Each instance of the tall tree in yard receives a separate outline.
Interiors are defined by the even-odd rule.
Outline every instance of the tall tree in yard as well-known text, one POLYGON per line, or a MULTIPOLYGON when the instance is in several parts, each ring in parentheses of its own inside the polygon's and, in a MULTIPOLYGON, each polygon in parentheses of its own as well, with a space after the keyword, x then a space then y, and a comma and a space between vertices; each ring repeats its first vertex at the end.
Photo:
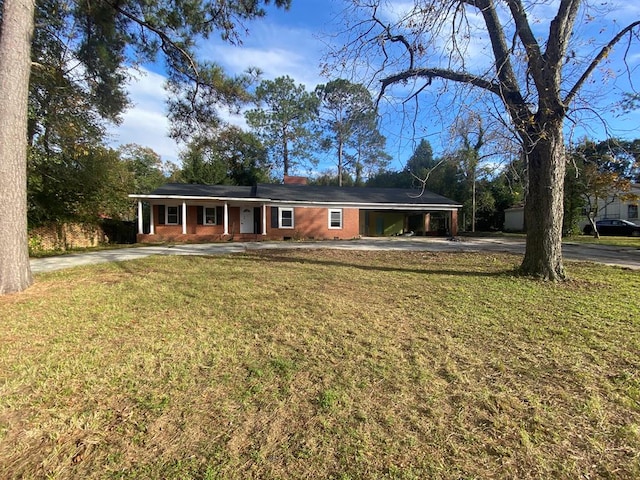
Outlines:
POLYGON ((0 123, 0 195, 0 202, 3 206, 3 212, 0 216, 0 295, 24 290, 33 282, 29 264, 27 237, 27 184, 27 102, 31 64, 30 49, 34 20, 34 0, 4 0, 3 5, 0 39, 0 123))
POLYGON ((405 170, 414 176, 420 178, 420 179, 426 177, 428 172, 432 169, 436 167, 437 163, 434 159, 432 147, 428 140, 422 138, 420 142, 416 147, 413 153, 405 165, 405 170))
POLYGON ((386 139, 378 130, 377 125, 377 120, 375 112, 371 111, 368 116, 368 118, 364 118, 360 125, 356 130, 352 139, 351 145, 353 152, 350 156, 350 161, 354 175, 354 182, 356 186, 362 186, 368 178, 385 169, 391 161, 391 156, 385 151, 386 139))
POLYGON ((337 79, 322 85, 317 86, 315 92, 319 100, 319 112, 323 135, 321 143, 326 150, 335 152, 335 162, 337 169, 338 184, 342 186, 343 175, 357 157, 353 153, 353 148, 358 146, 358 140, 367 136, 371 139, 378 138, 376 150, 383 150, 379 147, 384 144, 383 138, 379 133, 376 125, 371 116, 375 110, 374 105, 370 92, 361 84, 356 84, 344 79, 337 79), (352 154, 348 154, 351 149, 352 154))
POLYGON ((317 117, 317 97, 306 91, 304 85, 296 85, 292 78, 285 76, 270 80, 264 80, 257 87, 255 93, 255 100, 258 106, 246 112, 245 116, 249 125, 269 151, 273 166, 283 171, 285 177, 296 167, 305 165, 309 162, 313 163, 313 150, 314 144, 313 125, 317 117))
MULTIPOLYGON (((201 87, 198 91, 211 92, 193 52, 196 42, 219 32, 225 40, 238 42, 247 20, 265 15, 264 5, 274 4, 278 7, 288 8, 291 0, 197 0, 186 2, 148 2, 144 1, 120 2, 106 0, 94 2, 79 0, 70 8, 65 4, 63 26, 79 25, 78 36, 73 43, 76 53, 75 57, 82 65, 81 69, 90 79, 93 95, 108 97, 122 79, 117 73, 122 66, 155 59, 161 53, 170 72, 172 85, 184 85, 188 80, 201 87)), ((0 200, 3 206, 3 213, 0 218, 0 294, 20 291, 28 287, 32 281, 28 260, 26 207, 27 103, 31 62, 30 51, 34 20, 34 2, 29 0, 4 0, 0 44, 0 118, 2 122, 0 133, 0 200)), ((221 92, 221 98, 237 95, 232 84, 229 92, 221 92)), ((213 70, 210 64, 204 64, 203 72, 207 74, 213 70)), ((229 82, 220 82, 227 89, 229 82)), ((197 100, 193 95, 188 100, 197 100)))
POLYGON ((389 12, 389 3, 378 0, 351 0, 354 9, 348 12, 345 47, 335 53, 339 64, 368 65, 366 72, 374 72, 373 77, 381 82, 380 100, 390 96, 394 85, 413 88, 404 98, 414 99, 438 82, 444 86, 443 93, 451 92, 451 84, 492 94, 501 114, 519 137, 528 166, 529 187, 526 205, 527 237, 525 254, 521 266, 521 273, 552 280, 565 279, 561 247, 565 163, 564 140, 564 121, 587 84, 616 45, 626 39, 625 53, 631 52, 636 45, 640 21, 610 22, 600 31, 595 27, 594 38, 584 38, 587 25, 608 21, 603 11, 591 10, 589 3, 581 0, 559 0, 551 13, 548 2, 517 0, 416 0, 403 12, 389 12), (472 51, 482 54, 472 58, 472 51))
POLYGON ((148 194, 168 181, 165 172, 168 172, 170 167, 168 163, 163 161, 160 156, 150 148, 141 146, 136 144, 127 144, 120 147, 118 151, 121 159, 133 175, 134 183, 133 191, 136 193, 148 194))
POLYGON ((485 125, 483 119, 478 114, 470 113, 469 115, 457 118, 452 127, 452 135, 457 147, 455 155, 463 181, 465 185, 471 208, 471 231, 475 233, 476 225, 477 201, 477 184, 483 175, 487 175, 491 172, 487 168, 482 166, 483 161, 492 154, 484 152, 488 144, 496 139, 485 125))
POLYGON ((252 133, 243 131, 237 127, 230 126, 221 130, 213 137, 197 138, 191 141, 181 156, 182 162, 181 179, 188 183, 211 184, 250 185, 270 181, 267 163, 267 153, 265 148, 252 133))

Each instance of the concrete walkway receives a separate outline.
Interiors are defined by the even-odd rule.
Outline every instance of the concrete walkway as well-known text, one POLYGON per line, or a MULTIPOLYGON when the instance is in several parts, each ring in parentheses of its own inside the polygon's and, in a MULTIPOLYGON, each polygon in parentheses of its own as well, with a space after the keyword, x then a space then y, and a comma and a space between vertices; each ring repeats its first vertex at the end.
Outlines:
MULTIPOLYGON (((33 274, 92 264, 133 260, 153 255, 217 255, 267 249, 318 249, 322 248, 348 250, 383 250, 473 252, 482 251, 505 252, 524 255, 524 240, 519 238, 487 237, 478 238, 462 237, 455 240, 440 238, 410 237, 395 237, 391 238, 365 238, 348 241, 300 242, 266 242, 191 244, 168 246, 135 247, 84 253, 78 253, 30 260, 33 274)), ((596 262, 613 266, 621 266, 640 271, 640 248, 615 247, 587 244, 575 244, 567 243, 562 245, 564 259, 596 262)))

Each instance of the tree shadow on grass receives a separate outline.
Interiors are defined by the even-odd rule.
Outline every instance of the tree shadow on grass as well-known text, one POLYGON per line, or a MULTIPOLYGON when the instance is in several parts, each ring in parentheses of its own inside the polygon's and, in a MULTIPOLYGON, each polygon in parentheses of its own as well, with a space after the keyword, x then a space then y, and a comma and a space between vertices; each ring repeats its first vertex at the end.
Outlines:
MULTIPOLYGON (((311 264, 325 267, 342 268, 352 268, 364 271, 372 271, 430 275, 442 275, 484 278, 496 278, 520 276, 518 272, 518 265, 514 264, 513 268, 489 270, 464 270, 464 258, 460 257, 461 265, 460 269, 442 268, 441 264, 437 263, 437 253, 432 254, 436 262, 418 267, 412 267, 390 266, 361 263, 327 258, 325 259, 314 256, 299 256, 308 250, 293 250, 279 251, 263 250, 219 255, 196 255, 180 256, 184 259, 208 259, 212 260, 233 257, 236 262, 246 261, 246 262, 258 260, 271 263, 292 264, 311 264)), ((130 261, 114 262, 119 269, 128 274, 135 275, 140 274, 139 266, 133 266, 130 261)), ((162 275, 175 275, 175 270, 171 268, 164 268, 160 265, 155 265, 149 270, 162 275)), ((328 256, 332 255, 328 249, 324 253, 328 256)), ((319 250, 309 250, 317 254, 319 250)), ((448 253, 450 257, 456 253, 448 253)))
POLYGON ((472 277, 510 277, 519 275, 517 265, 509 269, 490 271, 476 271, 460 269, 460 270, 453 269, 439 268, 437 264, 418 268, 407 268, 394 266, 374 265, 370 265, 351 262, 342 262, 338 260, 328 259, 321 259, 313 257, 307 257, 289 256, 280 252, 276 253, 265 251, 240 254, 237 258, 258 258, 262 260, 276 263, 305 264, 312 264, 321 266, 341 268, 353 268, 368 271, 390 272, 416 274, 429 274, 472 277))

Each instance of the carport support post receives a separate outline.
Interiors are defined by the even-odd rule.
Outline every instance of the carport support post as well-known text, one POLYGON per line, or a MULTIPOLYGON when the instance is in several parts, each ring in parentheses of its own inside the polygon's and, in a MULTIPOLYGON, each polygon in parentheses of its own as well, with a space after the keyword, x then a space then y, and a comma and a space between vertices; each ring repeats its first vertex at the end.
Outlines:
POLYGON ((428 234, 426 233, 430 231, 430 224, 431 214, 429 213, 425 213, 424 216, 423 221, 424 219, 424 227, 423 225, 424 234, 428 234))
POLYGON ((458 212, 457 210, 453 210, 451 211, 450 222, 450 232, 452 237, 453 237, 457 236, 458 230, 458 212))
POLYGON ((150 235, 154 235, 155 234, 155 230, 154 211, 154 205, 152 204, 150 204, 150 235))
POLYGON ((143 209, 142 202, 140 199, 138 202, 138 223, 138 234, 143 234, 143 209))

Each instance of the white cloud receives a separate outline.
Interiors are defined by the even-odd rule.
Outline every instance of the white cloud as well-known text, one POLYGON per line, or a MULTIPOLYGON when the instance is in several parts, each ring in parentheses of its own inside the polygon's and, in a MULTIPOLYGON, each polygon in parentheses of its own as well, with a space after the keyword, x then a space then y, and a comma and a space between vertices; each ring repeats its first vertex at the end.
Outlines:
MULTIPOLYGON (((327 20, 317 13, 318 5, 313 8, 311 3, 294 8, 301 8, 300 17, 289 17, 284 12, 281 21, 275 15, 250 24, 250 35, 244 39, 244 46, 234 46, 218 40, 211 40, 201 46, 200 55, 219 64, 230 74, 240 74, 250 67, 257 67, 263 71, 263 78, 270 79, 285 75, 304 85, 310 92, 318 83, 326 83, 327 79, 320 76, 320 65, 324 47, 323 42, 318 36, 322 28, 319 22, 327 20)), ((124 114, 122 125, 112 129, 113 146, 134 142, 152 148, 166 160, 178 162, 179 146, 167 136, 169 125, 165 108, 164 76, 148 70, 143 70, 130 84, 129 91, 134 106, 124 114)), ((479 35, 472 36, 467 43, 464 59, 467 68, 478 73, 491 72, 487 67, 492 58, 486 33, 481 30, 479 35)), ((389 151, 399 157, 404 157, 403 139, 409 126, 396 117, 384 118, 389 123, 385 131, 389 139, 389 151)), ((547 20, 553 15, 558 3, 554 0, 528 12, 542 35, 547 20)), ((416 2, 410 1, 383 2, 390 10, 382 12, 386 20, 398 19, 415 8, 416 2)), ((607 20, 616 13, 619 18, 637 18, 637 6, 624 1, 617 10, 607 10, 607 20)), ((221 119, 246 129, 245 117, 220 110, 221 119)), ((421 128, 435 145, 438 132, 421 117, 421 128)), ((482 17, 469 11, 468 19, 472 26, 482 25, 482 17)), ((342 27, 338 24, 328 25, 324 23, 324 29, 338 30, 342 27)), ((398 88, 391 93, 402 97, 406 89, 398 88)), ((440 38, 433 47, 446 47, 446 42, 440 38)), ((439 32, 446 37, 451 33, 449 29, 444 29, 439 32)), ((436 92, 432 88, 422 95, 436 92)), ((621 85, 621 91, 629 91, 621 85)), ((432 111, 431 116, 440 118, 432 111)))
POLYGON ((319 31, 282 24, 266 20, 252 24, 250 33, 243 41, 243 45, 236 46, 220 41, 211 41, 200 49, 206 58, 219 64, 230 74, 240 74, 252 67, 258 67, 263 73, 263 78, 272 79, 282 76, 288 75, 298 83, 305 85, 308 91, 314 89, 317 84, 326 82, 320 75, 320 64, 323 53, 323 44, 318 38, 319 31))
POLYGON ((142 68, 139 72, 129 72, 133 75, 128 88, 129 95, 133 105, 124 113, 121 124, 111 129, 109 133, 112 146, 117 146, 132 143, 151 148, 165 160, 177 162, 179 149, 177 144, 167 136, 169 125, 165 107, 166 92, 163 87, 166 77, 142 68))
POLYGON ((164 89, 164 84, 166 77, 162 75, 143 68, 138 71, 131 70, 132 80, 129 86, 129 92, 135 96, 138 106, 155 106, 159 98, 164 100, 166 93, 164 89))
POLYGON ((417 7, 414 1, 395 1, 393 2, 387 2, 380 5, 378 10, 382 19, 392 22, 396 22, 404 18, 412 12, 417 7))
MULTIPOLYGON (((251 34, 244 39, 244 46, 234 46, 219 40, 211 40, 201 46, 200 53, 206 59, 220 64, 228 74, 240 74, 250 67, 256 67, 263 71, 263 78, 270 79, 286 75, 305 86, 310 91, 318 84, 327 81, 319 75, 319 66, 321 54, 321 45, 312 30, 287 26, 264 20, 251 25, 251 34)), ((110 130, 111 145, 115 147, 129 143, 134 143, 151 148, 163 158, 178 163, 179 146, 167 136, 169 125, 165 106, 166 92, 164 88, 165 76, 143 68, 138 72, 131 71, 132 77, 128 89, 133 106, 122 115, 123 122, 110 130)), ((224 121, 246 129, 246 123, 243 116, 221 109, 220 116, 224 121)))
POLYGON ((268 48, 260 49, 258 48, 236 47, 229 45, 224 45, 217 48, 217 50, 221 55, 221 62, 232 72, 237 73, 241 73, 250 67, 258 67, 263 73, 265 78, 273 79, 279 76, 288 75, 292 77, 303 77, 309 70, 309 66, 305 61, 304 57, 296 52, 285 50, 278 48, 268 48))

